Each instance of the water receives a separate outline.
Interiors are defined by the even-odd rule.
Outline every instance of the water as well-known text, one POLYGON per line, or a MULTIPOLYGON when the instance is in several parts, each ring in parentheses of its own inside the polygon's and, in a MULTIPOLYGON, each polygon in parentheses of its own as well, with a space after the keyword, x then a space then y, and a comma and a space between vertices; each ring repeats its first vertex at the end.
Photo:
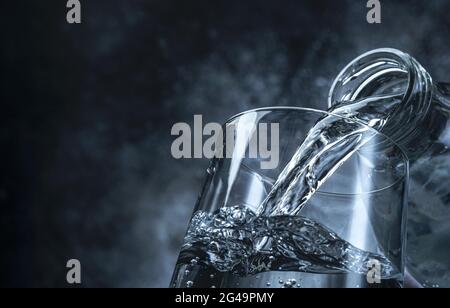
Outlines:
POLYGON ((347 104, 343 103, 330 111, 333 115, 323 117, 309 132, 305 140, 298 149, 289 163, 279 176, 269 194, 260 207, 258 214, 267 216, 288 215, 297 215, 317 189, 354 153, 371 140, 376 133, 373 129, 381 130, 402 101, 402 94, 384 96, 375 96, 347 104))
POLYGON ((329 286, 349 286, 354 287, 397 286, 401 285, 402 273, 381 253, 377 254, 361 250, 342 239, 336 233, 317 222, 302 216, 301 211, 315 192, 348 158, 371 140, 376 133, 372 128, 382 130, 401 103, 403 97, 400 93, 381 96, 375 96, 349 103, 342 103, 330 111, 333 115, 324 117, 316 123, 278 178, 268 195, 254 214, 244 206, 225 207, 216 213, 198 211, 192 218, 177 265, 172 283, 174 287, 247 286, 272 287, 276 286, 291 287, 303 286, 296 281, 304 281, 303 287, 323 286, 324 276, 329 286), (380 264, 381 283, 373 285, 367 284, 368 265, 375 261, 380 264), (278 282, 273 280, 273 276, 265 274, 278 272, 289 274, 278 282), (265 278, 255 279, 256 274, 260 274, 265 278))
POLYGON ((300 216, 277 216, 271 217, 257 216, 244 206, 222 208, 215 214, 199 211, 195 213, 189 226, 178 262, 176 273, 178 273, 173 282, 175 287, 207 287, 219 285, 248 287, 258 283, 265 284, 264 287, 282 287, 289 288, 310 286, 324 275, 336 277, 336 281, 346 280, 353 281, 352 286, 367 283, 368 266, 375 261, 380 264, 380 285, 399 285, 401 275, 394 265, 382 255, 368 252, 358 249, 342 239, 334 232, 308 218, 300 216), (276 284, 272 275, 264 275, 275 271, 284 272, 285 279, 280 278, 276 284), (301 280, 307 281, 302 286, 301 280))

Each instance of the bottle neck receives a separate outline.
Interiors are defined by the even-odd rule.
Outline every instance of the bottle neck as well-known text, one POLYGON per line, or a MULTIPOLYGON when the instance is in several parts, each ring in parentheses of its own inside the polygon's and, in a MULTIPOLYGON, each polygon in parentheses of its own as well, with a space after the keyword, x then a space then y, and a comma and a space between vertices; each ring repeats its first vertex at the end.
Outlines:
POLYGON ((433 95, 435 87, 429 74, 414 58, 398 50, 392 49, 378 49, 364 54, 354 60, 342 70, 333 83, 329 96, 329 106, 361 100, 369 97, 386 96, 400 97, 400 102, 388 111, 385 116, 386 123, 380 130, 402 146, 411 158, 426 148, 429 132, 424 130, 429 127, 431 119, 436 117, 433 109, 433 95))

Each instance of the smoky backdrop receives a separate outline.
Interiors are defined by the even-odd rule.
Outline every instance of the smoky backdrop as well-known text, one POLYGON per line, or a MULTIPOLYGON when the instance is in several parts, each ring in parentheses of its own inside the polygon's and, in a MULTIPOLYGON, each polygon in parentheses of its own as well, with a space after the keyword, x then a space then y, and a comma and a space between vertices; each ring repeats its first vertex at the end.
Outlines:
POLYGON ((82 266, 82 287, 167 287, 185 231, 209 163, 206 159, 176 160, 170 154, 172 124, 178 122, 193 123, 193 114, 202 114, 205 122, 222 122, 232 115, 251 108, 286 105, 325 109, 328 90, 340 69, 356 56, 371 49, 383 47, 398 48, 415 56, 437 80, 450 80, 449 0, 420 1, 382 1, 382 24, 372 26, 366 22, 366 1, 304 1, 294 0, 272 1, 206 1, 82 0, 82 23, 74 26, 66 22, 66 1, 16 1, 2 1, 0 22, 1 40, 0 178, 1 230, 0 283, 4 286, 66 286, 66 261, 72 258, 80 259, 82 266))

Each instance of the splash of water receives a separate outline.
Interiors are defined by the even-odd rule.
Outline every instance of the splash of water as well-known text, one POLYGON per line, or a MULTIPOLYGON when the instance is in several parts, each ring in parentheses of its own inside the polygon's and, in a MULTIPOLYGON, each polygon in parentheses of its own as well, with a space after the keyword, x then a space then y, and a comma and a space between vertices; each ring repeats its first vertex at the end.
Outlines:
POLYGON ((290 215, 297 215, 315 192, 348 158, 371 140, 376 133, 374 129, 381 130, 402 101, 402 94, 383 96, 375 96, 349 103, 343 103, 330 110, 330 114, 320 119, 307 135, 306 139, 297 150, 290 161, 279 176, 268 195, 262 203, 258 210, 258 215, 267 216, 290 215))
POLYGON ((213 267, 220 272, 231 272, 240 276, 244 276, 269 271, 299 271, 313 273, 345 273, 366 274, 369 269, 370 262, 378 261, 381 266, 381 279, 389 279, 399 273, 389 260, 380 254, 371 253, 359 249, 340 238, 337 234, 318 223, 305 217, 299 216, 283 216, 267 217, 257 216, 244 206, 234 206, 220 209, 216 214, 199 211, 194 214, 189 227, 181 254, 189 252, 190 256, 203 256, 199 258, 204 265, 213 267))

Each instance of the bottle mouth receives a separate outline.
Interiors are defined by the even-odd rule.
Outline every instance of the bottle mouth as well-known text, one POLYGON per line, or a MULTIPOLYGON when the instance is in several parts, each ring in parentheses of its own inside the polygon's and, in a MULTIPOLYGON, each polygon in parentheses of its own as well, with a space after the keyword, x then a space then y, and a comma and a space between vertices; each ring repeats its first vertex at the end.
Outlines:
POLYGON ((401 98, 401 102, 389 116, 386 124, 382 131, 401 145, 405 145, 405 141, 417 135, 417 128, 426 116, 431 105, 432 89, 432 79, 425 69, 411 56, 399 50, 390 48, 383 48, 370 51, 358 57, 348 64, 338 75, 334 81, 330 90, 328 100, 329 107, 345 102, 351 102, 374 96, 394 96, 401 98))
POLYGON ((344 101, 352 101, 374 95, 380 95, 403 94, 403 100, 407 100, 414 90, 414 86, 417 80, 424 76, 419 75, 417 64, 426 73, 417 62, 409 55, 399 50, 388 48, 383 48, 370 51, 358 57, 349 63, 338 75, 334 81, 330 90, 328 99, 329 107, 344 101))

